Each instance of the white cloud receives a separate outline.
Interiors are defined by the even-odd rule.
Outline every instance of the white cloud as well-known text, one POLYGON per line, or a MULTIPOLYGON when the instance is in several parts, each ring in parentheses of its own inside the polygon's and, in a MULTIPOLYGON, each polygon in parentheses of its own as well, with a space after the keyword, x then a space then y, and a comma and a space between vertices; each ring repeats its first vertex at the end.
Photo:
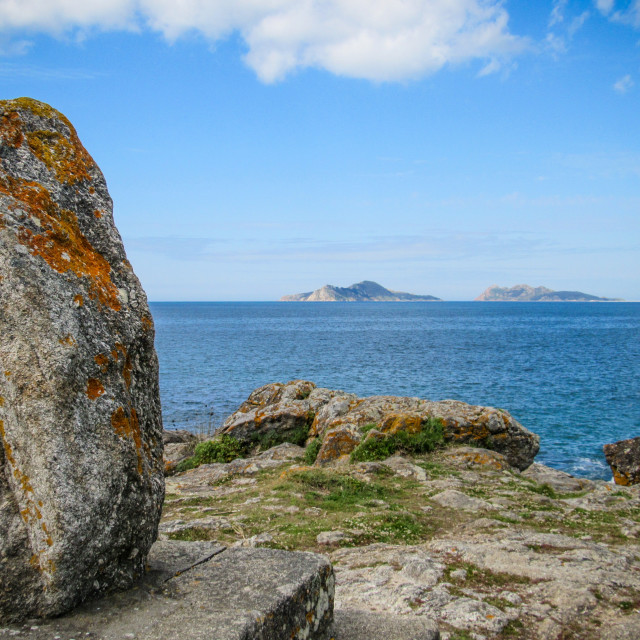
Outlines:
POLYGON ((554 1, 549 21, 549 27, 553 26, 564 21, 564 11, 566 7, 568 0, 554 0, 554 1))
POLYGON ((84 29, 96 27, 104 29, 121 28, 132 25, 135 14, 134 0, 91 0, 87 1, 69 0, 0 0, 0 30, 5 31, 21 29, 58 34, 70 29, 84 29))
POLYGON ((634 86, 634 82, 629 74, 628 74, 616 81, 613 86, 614 90, 622 94, 626 93, 634 86))
POLYGON ((82 2, 75 0, 0 0, 0 32, 32 31, 59 34, 71 31, 148 28, 160 32, 170 41, 190 32, 198 32, 215 41, 235 31, 240 33, 249 48, 245 60, 264 82, 277 81, 297 69, 309 67, 323 69, 335 74, 378 81, 395 81, 419 77, 436 71, 447 65, 462 63, 478 59, 484 62, 484 74, 498 69, 502 63, 527 47, 527 39, 510 34, 508 27, 508 15, 500 0, 180 0, 93 0, 82 2))
POLYGON ((602 13, 613 21, 631 25, 635 27, 640 27, 640 0, 635 0, 623 3, 627 6, 616 11, 616 0, 595 0, 596 6, 602 13))
POLYGON ((565 38, 557 35, 551 32, 549 32, 546 37, 545 41, 547 49, 551 51, 554 54, 558 54, 565 53, 567 49, 566 44, 565 38))
POLYGON ((590 12, 585 10, 583 13, 573 19, 570 24, 568 30, 569 36, 573 37, 577 31, 579 31, 590 16, 590 12))
POLYGON ((615 0, 595 0, 596 7, 604 14, 607 15, 612 11, 614 4, 615 0))

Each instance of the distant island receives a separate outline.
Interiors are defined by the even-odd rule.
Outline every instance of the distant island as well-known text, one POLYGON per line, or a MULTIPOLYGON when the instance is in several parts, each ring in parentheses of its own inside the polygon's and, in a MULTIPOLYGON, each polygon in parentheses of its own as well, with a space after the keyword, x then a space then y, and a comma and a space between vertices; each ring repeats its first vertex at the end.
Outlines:
POLYGON ((429 295, 416 295, 408 293, 389 290, 377 283, 370 281, 365 281, 346 287, 338 287, 331 285, 326 285, 312 292, 303 293, 283 296, 279 301, 297 301, 304 302, 308 301, 331 302, 375 302, 398 301, 440 301, 439 298, 429 295))
POLYGON ((621 299, 615 299, 600 297, 576 291, 555 291, 543 286, 534 287, 524 284, 519 284, 510 288, 493 285, 486 289, 475 301, 528 301, 543 302, 560 301, 571 302, 575 301, 604 302, 621 301, 621 299))

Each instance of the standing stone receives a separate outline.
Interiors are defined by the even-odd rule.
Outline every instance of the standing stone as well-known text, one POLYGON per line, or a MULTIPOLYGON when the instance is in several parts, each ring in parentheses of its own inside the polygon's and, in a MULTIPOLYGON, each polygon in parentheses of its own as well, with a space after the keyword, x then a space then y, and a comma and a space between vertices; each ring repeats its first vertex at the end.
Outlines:
POLYGON ((162 429, 153 323, 142 288, 128 261, 112 216, 112 203, 102 174, 66 118, 48 105, 26 98, 0 102, 0 440, 0 621, 60 614, 87 598, 116 588, 127 588, 144 569, 146 554, 155 539, 164 491, 162 460, 162 429))

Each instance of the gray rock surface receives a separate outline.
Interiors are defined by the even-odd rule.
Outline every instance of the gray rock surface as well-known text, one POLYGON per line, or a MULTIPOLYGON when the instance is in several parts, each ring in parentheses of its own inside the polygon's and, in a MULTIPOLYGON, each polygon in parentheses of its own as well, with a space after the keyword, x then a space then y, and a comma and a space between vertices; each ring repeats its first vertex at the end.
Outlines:
POLYGON ((417 398, 386 396, 359 397, 345 392, 318 388, 310 381, 296 380, 285 384, 277 383, 266 385, 254 391, 240 408, 225 421, 221 432, 248 443, 271 434, 275 439, 286 440, 296 431, 308 429, 308 438, 319 438, 323 441, 315 463, 326 464, 347 460, 350 453, 363 440, 361 429, 374 423, 380 435, 391 435, 399 431, 417 432, 429 418, 438 418, 443 421, 445 442, 452 444, 469 444, 496 451, 504 457, 490 461, 493 465, 512 466, 522 470, 530 466, 539 449, 539 437, 523 427, 506 411, 490 407, 475 406, 452 400, 434 402, 417 398))
POLYGON ((0 619, 60 614, 92 594, 129 586, 144 570, 146 554, 155 538, 164 492, 162 461, 162 429, 153 325, 145 295, 128 261, 112 216, 112 205, 102 173, 80 142, 72 125, 63 115, 43 103, 24 98, 0 103, 0 440, 0 619))
POLYGON ((168 478, 169 496, 163 518, 165 532, 175 527, 179 535, 210 534, 230 545, 248 544, 264 535, 270 545, 329 553, 336 576, 336 639, 421 638, 422 624, 439 627, 442 640, 517 638, 524 640, 595 640, 639 637, 640 569, 640 486, 618 487, 604 481, 586 481, 538 464, 523 473, 504 466, 504 461, 487 450, 456 448, 411 458, 394 457, 383 461, 310 468, 293 459, 279 461, 279 467, 250 475, 243 473, 261 458, 280 458, 285 445, 243 461, 233 475, 224 475, 224 482, 206 482, 206 472, 194 483, 189 478, 196 470, 168 478), (382 489, 338 508, 328 497, 332 477, 348 488, 351 479, 382 489), (324 531, 320 543, 332 533, 339 533, 332 546, 319 544, 317 536, 324 531), (415 466, 427 474, 409 473, 415 466), (298 481, 304 475, 311 484, 298 481))
POLYGON ((61 618, 29 622, 25 627, 0 629, 0 634, 33 640, 91 637, 95 640, 210 640, 324 640, 328 638, 333 611, 334 576, 329 562, 320 555, 261 549, 227 549, 213 542, 160 542, 155 544, 149 556, 149 570, 134 589, 89 602, 61 618))
POLYGON ((640 484, 640 437, 619 441, 615 443, 603 445, 605 457, 612 470, 615 482, 624 486, 640 484))
POLYGON ((344 609, 335 612, 333 634, 334 640, 440 640, 440 635, 436 623, 429 619, 385 614, 368 611, 344 609))
POLYGON ((448 489, 438 494, 434 495, 431 499, 442 506, 454 509, 461 509, 465 511, 476 512, 476 511, 497 509, 494 505, 484 500, 470 496, 454 489, 448 489))

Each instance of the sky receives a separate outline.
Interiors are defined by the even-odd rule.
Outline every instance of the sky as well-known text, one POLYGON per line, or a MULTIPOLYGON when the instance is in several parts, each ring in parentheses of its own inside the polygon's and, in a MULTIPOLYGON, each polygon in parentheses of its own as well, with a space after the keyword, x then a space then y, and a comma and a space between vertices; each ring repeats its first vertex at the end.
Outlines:
POLYGON ((104 172, 114 204, 114 216, 129 258, 150 300, 276 300, 283 295, 372 279, 391 289, 455 300, 472 300, 490 285, 510 286, 521 283, 640 301, 640 0, 219 0, 0 0, 0 98, 32 97, 53 105, 73 122, 82 141, 104 172))

